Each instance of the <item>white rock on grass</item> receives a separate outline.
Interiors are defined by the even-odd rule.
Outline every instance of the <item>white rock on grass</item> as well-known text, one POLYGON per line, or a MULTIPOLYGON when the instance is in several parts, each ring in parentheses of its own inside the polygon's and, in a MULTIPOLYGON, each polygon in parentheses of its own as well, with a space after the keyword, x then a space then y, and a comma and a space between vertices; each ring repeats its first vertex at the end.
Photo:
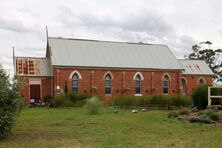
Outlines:
POLYGON ((145 112, 148 110, 145 108, 144 108, 140 111, 145 112))
POLYGON ((138 113, 138 110, 134 110, 136 109, 132 110, 132 113, 138 113))

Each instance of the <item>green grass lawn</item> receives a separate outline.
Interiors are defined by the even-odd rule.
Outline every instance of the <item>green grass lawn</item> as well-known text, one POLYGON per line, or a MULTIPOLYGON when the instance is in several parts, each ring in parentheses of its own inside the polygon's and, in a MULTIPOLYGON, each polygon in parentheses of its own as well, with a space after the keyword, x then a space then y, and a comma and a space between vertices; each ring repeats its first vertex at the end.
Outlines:
POLYGON ((119 114, 112 114, 111 108, 105 108, 97 115, 87 115, 84 109, 78 108, 55 109, 35 108, 30 108, 24 110, 18 118, 12 134, 10 137, 0 142, 0 147, 4 147, 8 148, 15 147, 53 147, 96 147, 94 148, 103 147, 171 147, 201 147, 199 148, 208 147, 217 148, 222 146, 222 126, 216 125, 192 124, 167 118, 167 111, 155 111, 139 112, 138 114, 134 114, 129 110, 119 110, 119 114))

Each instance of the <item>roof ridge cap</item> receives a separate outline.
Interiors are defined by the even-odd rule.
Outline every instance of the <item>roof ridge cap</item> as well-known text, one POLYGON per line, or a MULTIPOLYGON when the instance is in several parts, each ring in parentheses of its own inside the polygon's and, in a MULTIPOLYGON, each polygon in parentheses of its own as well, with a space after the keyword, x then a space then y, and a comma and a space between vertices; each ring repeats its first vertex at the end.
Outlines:
POLYGON ((71 40, 84 41, 101 42, 116 43, 130 44, 143 45, 149 45, 160 46, 164 46, 168 47, 167 45, 163 44, 156 44, 150 43, 136 42, 122 41, 117 41, 103 40, 89 39, 76 38, 72 38, 58 37, 49 37, 47 38, 51 39, 49 38, 54 39, 71 40))

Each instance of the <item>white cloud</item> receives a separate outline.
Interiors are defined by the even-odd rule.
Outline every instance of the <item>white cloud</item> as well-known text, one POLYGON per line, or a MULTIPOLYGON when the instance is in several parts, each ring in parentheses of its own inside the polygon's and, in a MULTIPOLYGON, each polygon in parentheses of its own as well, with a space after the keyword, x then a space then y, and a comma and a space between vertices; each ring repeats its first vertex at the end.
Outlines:
POLYGON ((21 21, 17 20, 7 20, 3 18, 0 17, 0 29, 12 31, 18 33, 25 33, 31 31, 31 29, 27 27, 25 27, 21 21))
POLYGON ((209 2, 208 0, 183 1, 179 0, 164 0, 160 1, 152 0, 97 0, 93 1, 89 0, 65 0, 61 1, 57 0, 48 0, 50 1, 40 0, 36 1, 24 0, 17 1, 12 0, 2 1, 0 7, 0 63, 3 63, 3 66, 12 70, 12 46, 15 46, 17 56, 45 56, 46 37, 45 30, 45 25, 48 25, 50 36, 56 36, 82 38, 105 40, 111 40, 154 43, 167 44, 179 58, 191 51, 191 46, 197 42, 208 40, 212 41, 215 47, 222 47, 221 37, 222 27, 221 23, 222 17, 218 14, 222 13, 221 5, 222 3, 220 0, 213 0, 209 2))

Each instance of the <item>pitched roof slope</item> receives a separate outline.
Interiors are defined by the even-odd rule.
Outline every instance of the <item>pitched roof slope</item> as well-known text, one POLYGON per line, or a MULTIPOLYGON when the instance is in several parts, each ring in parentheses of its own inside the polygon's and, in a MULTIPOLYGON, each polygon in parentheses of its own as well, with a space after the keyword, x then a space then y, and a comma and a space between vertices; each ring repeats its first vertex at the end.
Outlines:
POLYGON ((214 74, 210 68, 209 67, 204 60, 185 60, 179 59, 181 60, 178 60, 181 66, 185 71, 181 74, 194 75, 212 75, 214 74))
POLYGON ((166 45, 158 45, 138 43, 117 42, 105 41, 89 40, 77 39, 57 38, 49 37, 48 42, 51 52, 51 57, 52 65, 61 66, 72 66, 95 67, 101 67, 124 68, 135 68, 158 69, 164 69, 181 70, 182 69, 174 55, 166 45))

